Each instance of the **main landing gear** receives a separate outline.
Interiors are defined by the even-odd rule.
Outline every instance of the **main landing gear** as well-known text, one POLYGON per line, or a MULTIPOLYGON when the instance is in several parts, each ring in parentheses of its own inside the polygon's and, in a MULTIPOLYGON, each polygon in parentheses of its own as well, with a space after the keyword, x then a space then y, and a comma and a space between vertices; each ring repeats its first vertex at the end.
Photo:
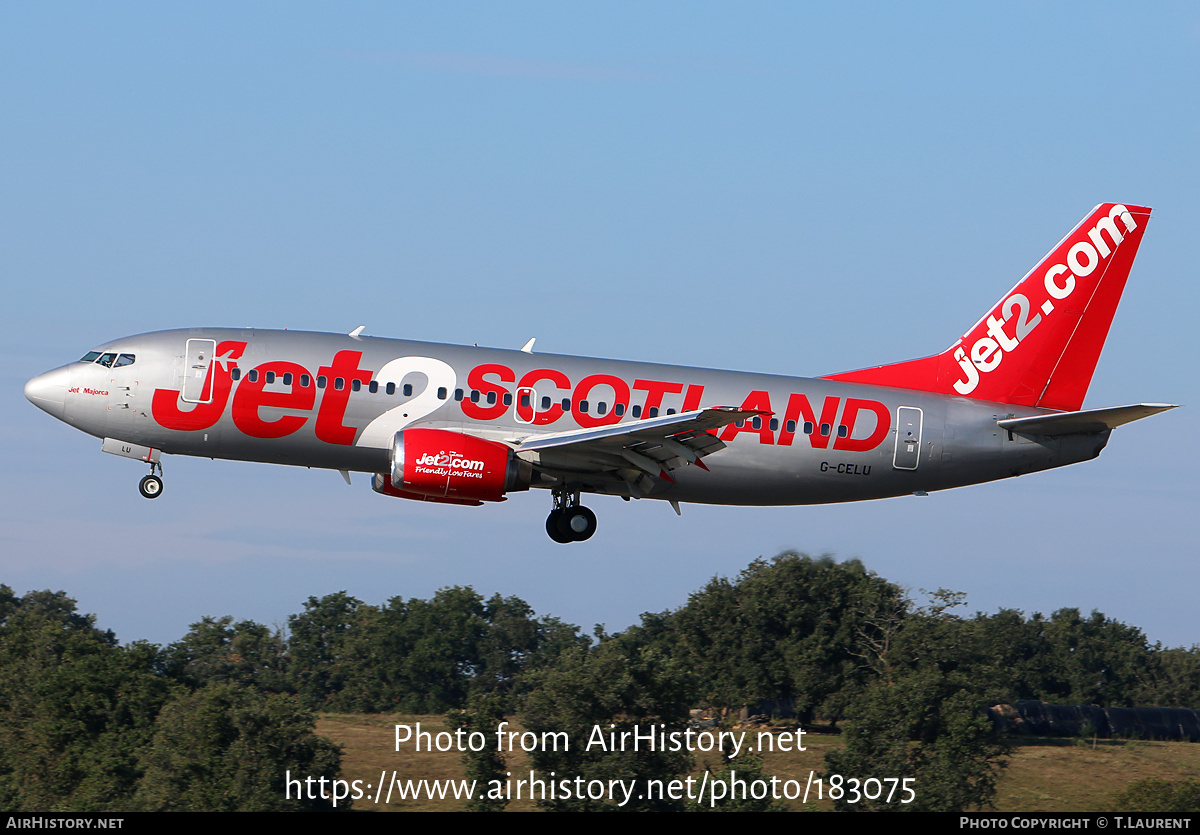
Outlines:
POLYGON ((595 533, 597 522, 595 514, 589 509, 579 504, 579 491, 556 490, 553 494, 554 508, 547 517, 546 530, 551 539, 559 543, 583 541, 589 538, 595 533))
POLYGON ((156 471, 161 475, 162 469, 161 464, 157 462, 151 462, 151 473, 143 477, 139 484, 139 491, 144 498, 151 499, 157 498, 163 492, 163 480, 160 475, 155 475, 156 471))

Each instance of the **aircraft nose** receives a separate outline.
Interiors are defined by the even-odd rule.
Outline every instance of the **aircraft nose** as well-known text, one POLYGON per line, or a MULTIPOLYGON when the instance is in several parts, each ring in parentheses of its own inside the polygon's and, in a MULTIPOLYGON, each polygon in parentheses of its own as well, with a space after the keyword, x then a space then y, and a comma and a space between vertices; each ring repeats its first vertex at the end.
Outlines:
POLYGON ((24 388, 25 397, 37 407, 58 419, 64 419, 65 405, 65 398, 70 379, 70 367, 61 367, 37 376, 27 382, 24 388))

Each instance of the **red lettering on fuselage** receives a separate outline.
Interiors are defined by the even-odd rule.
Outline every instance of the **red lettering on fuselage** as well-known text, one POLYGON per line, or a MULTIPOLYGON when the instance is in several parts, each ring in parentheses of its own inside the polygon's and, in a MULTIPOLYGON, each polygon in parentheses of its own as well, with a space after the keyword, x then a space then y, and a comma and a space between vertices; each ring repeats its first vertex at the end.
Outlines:
MULTIPOLYGON (((220 342, 209 378, 214 389, 211 403, 193 405, 182 401, 179 390, 157 389, 152 398, 152 415, 159 424, 171 430, 196 431, 215 426, 232 399, 231 416, 236 429, 253 438, 282 438, 296 433, 307 424, 316 408, 313 431, 317 439, 331 444, 352 445, 361 427, 344 425, 351 394, 372 382, 374 372, 360 367, 361 351, 338 351, 329 365, 319 367, 316 379, 300 364, 279 360, 262 363, 235 383, 231 372, 247 346, 245 342, 220 342), (261 409, 275 410, 264 417, 261 409)), ((476 421, 496 421, 508 415, 522 424, 551 425, 570 413, 576 425, 586 428, 617 424, 628 414, 645 418, 658 417, 667 396, 683 394, 682 412, 703 408, 704 385, 670 381, 635 379, 632 384, 612 374, 585 375, 575 386, 564 372, 547 368, 531 370, 518 379, 514 369, 499 363, 484 363, 468 371, 466 384, 475 395, 456 398, 465 418, 476 421), (634 403, 633 392, 645 392, 645 402, 634 403)), ((877 448, 891 430, 890 410, 878 401, 855 398, 824 397, 819 418, 805 393, 789 393, 782 421, 771 419, 771 393, 756 389, 745 396, 740 408, 769 413, 712 431, 725 443, 752 432, 762 445, 792 446, 797 433, 806 435, 812 448, 864 452, 877 448), (873 425, 859 420, 863 413, 872 413, 873 425)))
POLYGON ((330 366, 322 366, 318 373, 329 378, 322 398, 315 425, 316 438, 327 443, 349 445, 353 443, 357 428, 342 425, 354 381, 357 380, 364 384, 369 383, 373 375, 371 371, 357 368, 363 354, 359 351, 338 351, 330 366), (342 379, 341 388, 337 385, 342 379))
POLYGON ((615 376, 604 374, 597 374, 584 377, 576 387, 573 394, 574 416, 577 423, 585 428, 609 425, 619 422, 628 406, 630 398, 630 389, 627 383, 615 376), (608 387, 612 390, 611 404, 604 415, 597 412, 597 403, 589 400, 589 396, 596 386, 608 387), (588 403, 588 411, 583 411, 579 408, 582 403, 588 403))
POLYGON ((506 366, 498 364, 483 364, 472 369, 468 374, 467 383, 471 390, 480 391, 480 404, 469 398, 462 402, 463 411, 466 416, 475 420, 494 420, 502 416, 510 407, 503 402, 504 395, 508 393, 508 389, 502 385, 485 380, 485 375, 497 375, 502 383, 512 383, 516 380, 514 371, 506 366), (494 396, 495 403, 490 406, 486 403, 489 394, 494 396))
POLYGON ((277 360, 258 366, 254 380, 247 379, 239 384, 232 400, 232 416, 235 426, 247 436, 262 438, 278 438, 292 434, 300 429, 307 421, 307 417, 285 414, 273 420, 263 420, 259 414, 259 409, 265 407, 310 412, 315 402, 315 388, 310 381, 308 386, 300 385, 301 375, 307 376, 307 369, 295 363, 277 360), (268 372, 283 379, 285 374, 290 374, 291 385, 281 382, 275 385, 288 390, 266 390, 268 372))
MULTIPOLYGON (((524 374, 518 385, 518 390, 523 395, 518 398, 517 415, 522 422, 538 425, 544 425, 552 423, 559 419, 565 412, 558 398, 550 397, 549 407, 543 410, 533 396, 529 396, 527 405, 523 390, 531 388, 536 391, 536 384, 544 381, 554 383, 560 391, 570 392, 570 382, 568 377, 561 372, 551 369, 538 369, 524 374)), ((547 397, 544 393, 536 397, 547 397)))
POLYGON ((890 412, 887 407, 878 402, 853 398, 847 398, 840 423, 847 428, 844 437, 840 430, 834 444, 834 449, 857 452, 867 451, 880 445, 890 428, 890 412), (854 432, 857 415, 863 411, 872 411, 875 415, 875 428, 867 438, 854 439, 854 432))

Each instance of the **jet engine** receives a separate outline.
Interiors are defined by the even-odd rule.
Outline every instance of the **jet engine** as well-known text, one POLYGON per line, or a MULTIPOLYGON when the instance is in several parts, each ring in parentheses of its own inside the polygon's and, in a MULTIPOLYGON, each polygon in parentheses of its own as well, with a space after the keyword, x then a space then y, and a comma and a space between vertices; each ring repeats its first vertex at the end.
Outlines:
POLYGON ((518 458, 510 447, 498 442, 459 432, 437 429, 416 428, 396 432, 390 454, 390 478, 377 475, 373 482, 373 489, 386 495, 459 504, 478 504, 484 501, 504 501, 504 493, 529 489, 533 472, 532 465, 518 458))

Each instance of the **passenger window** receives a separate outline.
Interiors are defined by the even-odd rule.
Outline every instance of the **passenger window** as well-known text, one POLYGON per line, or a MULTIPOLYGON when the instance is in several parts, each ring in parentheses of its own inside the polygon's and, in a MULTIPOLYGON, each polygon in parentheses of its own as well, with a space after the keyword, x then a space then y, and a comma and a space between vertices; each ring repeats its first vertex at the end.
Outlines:
POLYGON ((596 408, 596 413, 599 415, 603 415, 607 412, 607 407, 605 402, 602 401, 597 403, 596 408))
POLYGON ((396 386, 394 382, 388 382, 385 387, 385 393, 388 395, 395 395, 396 391, 396 386))
POLYGON ((756 416, 751 419, 751 424, 752 428, 757 430, 761 428, 761 416, 756 416))
POLYGON ((326 388, 327 384, 327 378, 323 375, 316 377, 317 386, 320 390, 326 388))
POLYGON ((445 387, 439 387, 437 392, 437 396, 439 400, 446 400, 448 396, 448 389, 445 387))
POLYGON ((493 405, 497 402, 496 391, 490 391, 487 396, 487 402, 489 405, 493 405))
POLYGON ((636 418, 640 418, 642 409, 640 405, 634 405, 631 411, 632 417, 636 418))
POLYGON ((772 418, 770 422, 769 427, 772 432, 777 431, 779 427, 779 423, 778 419, 772 418))
POLYGON ((822 423, 820 427, 820 435, 828 437, 831 433, 831 424, 826 423, 822 423))
POLYGON ((506 392, 503 396, 503 403, 506 407, 512 405, 512 393, 506 392))
POLYGON ((234 381, 238 381, 241 376, 241 370, 235 366, 231 371, 231 379, 234 381))
POLYGON ((529 408, 530 404, 530 397, 528 393, 522 393, 520 397, 520 406, 523 408, 529 408))
POLYGON ((480 392, 476 390, 471 390, 470 395, 470 400, 474 403, 478 403, 480 399, 480 392))
POLYGON ((361 391, 362 386, 361 379, 355 378, 351 381, 351 385, 352 391, 356 392, 361 391))
POLYGON ((341 377, 334 378, 334 386, 335 390, 343 390, 345 386, 345 379, 341 377))
POLYGON ((293 383, 293 374, 290 372, 285 372, 282 377, 282 381, 285 386, 291 387, 293 383))
POLYGON ((247 375, 247 380, 252 383, 257 382, 258 377, 258 373, 257 369, 251 369, 247 375))
POLYGON ((561 404, 564 411, 569 412, 571 408, 571 403, 570 399, 563 399, 561 404))
POLYGON ((541 409, 544 411, 549 410, 551 403, 551 398, 547 396, 543 396, 541 403, 541 409))
POLYGON ((271 371, 267 371, 265 374, 265 383, 270 384, 275 382, 275 372, 271 371))
POLYGON ((614 413, 619 417, 624 415, 625 407, 623 403, 616 403, 613 408, 614 413))
POLYGON ((306 374, 302 374, 300 377, 300 385, 303 389, 309 387, 311 380, 310 376, 306 374))
POLYGON ((463 401, 464 395, 463 389, 456 389, 455 392, 454 399, 459 402, 463 401))
POLYGON ((676 410, 673 408, 669 408, 666 412, 667 415, 672 415, 676 414, 676 410))
POLYGON ((811 421, 806 421, 803 426, 803 434, 808 435, 813 435, 814 425, 811 421))
POLYGON ((403 387, 403 396, 407 397, 411 396, 413 392, 413 388, 411 384, 405 384, 403 387))
POLYGON ((847 425, 839 425, 837 432, 839 438, 844 438, 848 436, 849 432, 847 425))
POLYGON ((587 414, 589 407, 588 401, 584 400, 580 400, 578 404, 578 412, 587 414))
POLYGON ((373 394, 378 393, 379 387, 378 381, 373 380, 369 382, 368 388, 369 392, 373 394))
POLYGON ((651 407, 648 411, 648 416, 651 418, 656 418, 659 413, 658 407, 651 407))
POLYGON ((795 420, 788 420, 785 425, 786 431, 790 434, 794 434, 796 431, 797 425, 795 420))

